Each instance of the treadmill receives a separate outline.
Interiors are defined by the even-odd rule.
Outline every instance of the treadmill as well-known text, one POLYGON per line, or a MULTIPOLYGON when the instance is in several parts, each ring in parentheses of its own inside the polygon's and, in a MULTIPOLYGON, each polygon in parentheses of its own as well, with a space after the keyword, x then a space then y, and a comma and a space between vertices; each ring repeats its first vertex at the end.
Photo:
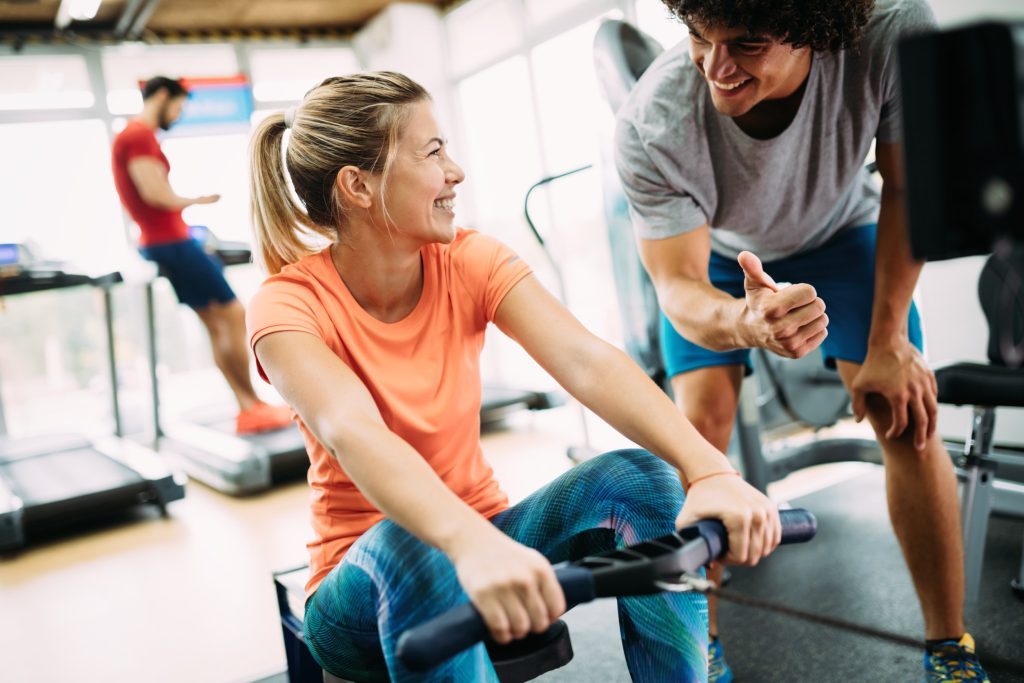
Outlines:
POLYGON ((541 392, 524 389, 520 389, 494 384, 483 384, 482 389, 482 399, 480 413, 481 425, 487 427, 500 422, 509 415, 520 410, 545 410, 562 405, 564 402, 556 392, 541 392))
MULTIPOLYGON (((245 495, 267 490, 276 483, 304 475, 309 463, 302 435, 294 424, 279 430, 245 435, 236 435, 234 420, 236 409, 232 403, 189 411, 174 420, 163 420, 160 415, 156 355, 155 307, 151 279, 146 285, 147 334, 155 439, 157 449, 175 455, 189 476, 219 491, 233 495, 245 495)), ((215 255, 227 266, 252 263, 251 250, 244 242, 220 241, 206 226, 190 226, 190 234, 210 253, 215 255)))
POLYGON ((112 321, 111 287, 122 280, 117 272, 97 277, 68 271, 63 263, 35 261, 27 247, 17 244, 0 244, 0 297, 78 286, 102 287, 115 432, 113 437, 92 439, 76 434, 58 434, 19 438, 9 437, 0 407, 0 553, 16 550, 44 535, 113 515, 141 504, 155 504, 163 516, 167 515, 167 503, 184 498, 184 476, 169 469, 155 452, 122 437, 112 321))

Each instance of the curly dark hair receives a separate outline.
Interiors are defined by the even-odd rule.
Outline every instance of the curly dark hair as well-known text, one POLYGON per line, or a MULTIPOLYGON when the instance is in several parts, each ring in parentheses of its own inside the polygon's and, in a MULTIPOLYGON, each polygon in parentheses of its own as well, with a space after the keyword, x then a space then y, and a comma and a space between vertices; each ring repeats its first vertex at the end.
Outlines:
POLYGON ((861 36, 874 7, 875 0, 662 0, 672 13, 686 25, 746 27, 753 33, 767 35, 799 48, 808 47, 815 51, 835 52, 853 46, 861 36))

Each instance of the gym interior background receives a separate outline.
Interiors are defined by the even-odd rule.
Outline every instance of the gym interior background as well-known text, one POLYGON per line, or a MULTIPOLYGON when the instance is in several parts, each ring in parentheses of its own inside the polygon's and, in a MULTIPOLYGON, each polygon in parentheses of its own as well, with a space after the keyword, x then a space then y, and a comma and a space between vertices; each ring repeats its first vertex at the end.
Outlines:
MULTIPOLYGON (((141 106, 137 82, 158 73, 204 79, 244 76, 252 91, 247 118, 174 128, 162 138, 178 194, 222 194, 220 203, 185 209, 186 222, 211 227, 222 241, 249 241, 246 147, 252 124, 297 102, 308 88, 328 75, 374 69, 404 71, 431 90, 453 154, 467 172, 457 208, 459 223, 494 234, 523 255, 554 291, 564 281, 564 297, 575 315, 600 336, 620 345, 624 339, 602 209, 600 172, 583 172, 535 193, 530 209, 558 268, 554 269, 523 221, 524 194, 538 179, 588 164, 605 165, 613 118, 594 75, 592 42, 603 18, 625 19, 669 47, 686 33, 657 0, 469 0, 462 2, 167 0, 102 0, 94 20, 72 22, 57 36, 60 0, 0 0, 0 243, 31 244, 35 257, 68 262, 91 273, 119 271, 124 282, 111 290, 121 419, 127 435, 149 431, 151 407, 143 284, 152 276, 132 246, 133 228, 120 208, 109 168, 109 142, 141 106)), ((231 497, 192 481, 164 519, 149 510, 81 533, 59 534, 0 558, 0 681, 255 681, 278 675, 286 666, 271 572, 306 564, 307 490, 300 479, 251 496, 231 497)), ((0 298, 0 397, 9 438, 59 432, 109 435, 113 422, 99 289, 81 287, 0 298)), ((573 404, 546 410, 511 414, 484 436, 484 451, 514 500, 571 466, 565 451, 587 439, 601 451, 626 442, 590 414, 584 432, 573 404)), ((986 326, 974 289, 983 257, 927 264, 916 297, 925 323, 928 361, 985 360, 986 326)), ((173 416, 231 399, 214 366, 199 321, 178 306, 166 281, 155 283, 162 409, 173 416)), ((486 382, 550 390, 555 383, 516 347, 496 332, 490 335, 483 363, 486 382)), ((1019 0, 931 0, 940 24, 948 26, 983 17, 1024 18, 1019 0)), ((788 498, 823 488, 863 466, 843 465, 801 471, 773 486, 773 495, 788 498)), ((1000 409, 995 441, 1010 448, 1024 449, 1024 410, 1000 409)), ((941 433, 960 440, 969 431, 970 409, 942 406, 941 433)), ((228 277, 244 303, 263 279, 256 265, 231 267, 228 277)), ((863 428, 842 421, 835 430, 864 436, 863 428)), ((1012 635, 1024 660, 1024 626, 1012 635)))

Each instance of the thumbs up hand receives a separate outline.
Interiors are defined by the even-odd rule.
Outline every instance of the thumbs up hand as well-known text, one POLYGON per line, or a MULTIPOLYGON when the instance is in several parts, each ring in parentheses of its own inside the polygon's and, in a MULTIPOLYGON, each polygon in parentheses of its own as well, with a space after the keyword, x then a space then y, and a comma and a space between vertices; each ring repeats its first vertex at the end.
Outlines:
POLYGON ((779 285, 765 272, 760 260, 751 252, 745 251, 740 253, 737 260, 744 273, 745 309, 741 319, 747 338, 753 347, 764 348, 781 356, 791 358, 800 358, 818 347, 827 335, 828 320, 823 300, 817 296, 815 289, 810 284, 779 285))

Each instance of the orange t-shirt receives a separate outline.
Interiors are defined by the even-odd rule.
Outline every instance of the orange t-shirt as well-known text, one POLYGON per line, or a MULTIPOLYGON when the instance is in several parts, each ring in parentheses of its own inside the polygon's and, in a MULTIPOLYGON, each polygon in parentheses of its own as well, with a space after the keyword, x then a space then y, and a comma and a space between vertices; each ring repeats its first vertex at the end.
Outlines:
MULTIPOLYGON (((388 427, 418 451, 453 492, 488 519, 508 506, 508 500, 483 457, 480 442, 479 412, 481 403, 479 360, 486 328, 507 292, 532 271, 512 250, 489 236, 460 229, 451 245, 432 244, 421 249, 424 280, 420 300, 408 317, 392 324, 376 320, 358 304, 337 272, 328 248, 288 266, 266 280, 248 306, 247 321, 251 348, 264 336, 279 331, 304 331, 319 338, 364 382, 388 427)), ((299 417, 295 417, 309 452, 313 540, 308 543, 312 573, 305 589, 310 596, 354 541, 385 516, 366 499, 327 450, 319 443, 299 417)))

